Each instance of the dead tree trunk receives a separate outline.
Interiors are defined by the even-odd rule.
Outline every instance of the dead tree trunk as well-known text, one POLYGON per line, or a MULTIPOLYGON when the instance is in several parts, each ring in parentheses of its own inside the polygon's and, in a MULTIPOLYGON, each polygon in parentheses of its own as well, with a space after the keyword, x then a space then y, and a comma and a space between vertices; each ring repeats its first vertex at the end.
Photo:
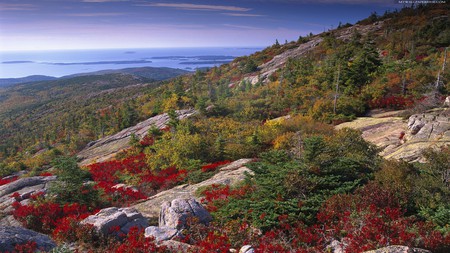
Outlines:
POLYGON ((340 63, 338 66, 338 71, 336 83, 335 87, 335 91, 333 107, 333 113, 336 114, 337 101, 339 89, 340 73, 340 63))
POLYGON ((441 80, 441 73, 443 74, 445 70, 447 55, 447 49, 449 48, 446 48, 444 52, 444 61, 442 67, 442 69, 438 72, 437 79, 435 85, 435 89, 438 90, 440 86, 441 80))

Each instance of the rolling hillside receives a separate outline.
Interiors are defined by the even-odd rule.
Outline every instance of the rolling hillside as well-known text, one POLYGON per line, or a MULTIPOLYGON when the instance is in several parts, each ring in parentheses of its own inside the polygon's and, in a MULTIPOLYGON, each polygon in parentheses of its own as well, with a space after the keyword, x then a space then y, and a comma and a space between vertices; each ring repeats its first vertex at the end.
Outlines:
POLYGON ((450 94, 450 72, 447 62, 450 39, 450 3, 414 6, 381 15, 374 14, 356 24, 340 24, 336 29, 281 44, 277 41, 262 51, 214 68, 156 83, 129 74, 114 74, 87 76, 15 86, 0 95, 2 124, 1 175, 2 223, 14 224, 47 234, 62 248, 67 242, 76 249, 100 252, 126 252, 131 249, 154 252, 237 252, 240 247, 243 252, 366 252, 385 247, 376 252, 397 252, 399 248, 406 252, 442 253, 450 251, 450 109, 442 106, 450 94), (43 188, 33 195, 26 189, 16 190, 19 186, 31 181, 43 188), (55 180, 55 187, 45 188, 47 180, 55 180), (169 216, 181 218, 175 222, 166 222, 169 216), (143 230, 129 229, 128 224, 133 223, 143 230), (123 233, 122 240, 117 240, 117 233, 123 233))

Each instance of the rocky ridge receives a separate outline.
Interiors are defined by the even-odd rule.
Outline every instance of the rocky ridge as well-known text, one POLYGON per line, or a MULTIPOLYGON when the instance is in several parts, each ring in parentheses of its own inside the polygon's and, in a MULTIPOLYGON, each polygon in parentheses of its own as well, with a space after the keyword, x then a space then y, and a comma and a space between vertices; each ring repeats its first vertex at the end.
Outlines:
POLYGON ((12 204, 17 200, 22 204, 26 204, 31 196, 38 193, 46 193, 50 182, 56 180, 56 176, 34 176, 36 177, 21 178, 17 180, 7 184, 0 186, 0 225, 15 226, 22 226, 9 214, 13 209, 12 204), (11 195, 16 193, 17 197, 14 197, 11 195))
MULTIPOLYGON (((81 160, 80 165, 87 165, 96 162, 102 162, 111 159, 120 151, 130 147, 129 142, 133 133, 139 138, 143 138, 151 127, 164 128, 170 119, 168 114, 165 113, 160 115, 155 116, 143 121, 132 127, 127 128, 113 135, 107 136, 96 141, 89 143, 86 148, 78 153, 78 158, 81 160)), ((176 111, 179 120, 192 116, 198 112, 193 109, 188 109, 186 110, 180 110, 176 111)))
MULTIPOLYGON (((308 53, 315 47, 323 41, 323 38, 319 35, 311 37, 309 41, 301 44, 297 48, 289 49, 282 53, 276 56, 271 60, 257 67, 259 70, 257 74, 253 74, 244 78, 243 81, 247 81, 251 83, 251 84, 255 84, 261 81, 264 83, 268 82, 268 78, 273 74, 285 64, 289 58, 297 58, 302 56, 308 53)), ((356 33, 356 32, 362 35, 379 31, 382 27, 384 21, 379 21, 374 24, 368 25, 361 25, 357 24, 347 28, 343 28, 338 30, 333 31, 337 39, 344 41, 349 41, 352 35, 356 33)))
POLYGON ((424 161, 422 154, 426 149, 431 148, 436 149, 445 146, 450 145, 450 109, 443 108, 439 108, 423 113, 412 115, 406 120, 399 116, 405 112, 401 111, 388 113, 376 113, 370 117, 361 117, 351 122, 347 122, 336 126, 337 130, 345 127, 357 129, 362 131, 362 137, 366 140, 375 144, 381 149, 380 155, 387 159, 391 159, 404 160, 409 162, 418 161, 424 161))

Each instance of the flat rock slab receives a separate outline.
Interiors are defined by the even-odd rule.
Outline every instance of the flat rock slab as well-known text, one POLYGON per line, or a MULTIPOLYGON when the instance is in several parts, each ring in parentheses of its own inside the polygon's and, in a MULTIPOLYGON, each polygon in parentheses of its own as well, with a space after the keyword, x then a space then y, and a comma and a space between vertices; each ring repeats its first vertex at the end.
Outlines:
MULTIPOLYGON (((96 162, 102 162, 113 158, 115 154, 122 150, 130 147, 129 142, 133 133, 139 138, 143 138, 151 127, 164 128, 170 119, 167 113, 163 114, 152 117, 132 127, 127 128, 113 135, 107 136, 96 141, 88 144, 88 146, 78 153, 78 157, 82 160, 79 165, 87 165, 96 162)), ((180 110, 176 111, 180 120, 191 116, 197 113, 197 111, 193 109, 188 109, 186 110, 180 110)))
POLYGON ((437 109, 437 110, 410 116, 407 121, 399 117, 361 117, 351 122, 347 122, 336 126, 337 130, 345 127, 350 128, 357 129, 362 131, 362 137, 366 140, 373 143, 383 150, 379 154, 387 159, 403 160, 408 162, 415 161, 424 162, 423 151, 429 148, 439 148, 446 145, 450 145, 450 115, 449 109, 437 109))
POLYGON ((431 251, 426 250, 418 248, 412 248, 405 246, 393 245, 395 246, 390 246, 382 248, 375 250, 367 251, 363 253, 431 253, 431 251))
POLYGON ((0 197, 10 194, 14 192, 22 189, 26 187, 29 187, 48 183, 48 182, 56 180, 56 176, 34 176, 36 177, 21 178, 13 182, 0 186, 0 197))
POLYGON ((37 248, 45 251, 49 251, 56 246, 55 242, 46 235, 24 228, 19 227, 5 226, 0 226, 0 252, 13 252, 16 245, 22 245, 32 241, 36 242, 37 248))

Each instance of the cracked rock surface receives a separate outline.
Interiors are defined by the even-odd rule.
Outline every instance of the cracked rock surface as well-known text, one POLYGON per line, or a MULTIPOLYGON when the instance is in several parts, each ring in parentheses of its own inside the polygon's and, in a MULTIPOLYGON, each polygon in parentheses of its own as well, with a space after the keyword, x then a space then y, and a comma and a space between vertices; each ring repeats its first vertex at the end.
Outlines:
POLYGON ((362 137, 366 140, 373 143, 382 149, 380 155, 387 159, 391 159, 404 160, 408 162, 417 161, 424 162, 423 153, 426 149, 431 148, 437 149, 444 146, 450 145, 450 109, 437 108, 437 109, 423 113, 411 115, 407 121, 394 115, 390 115, 385 117, 379 117, 375 115, 371 117, 361 117, 354 121, 341 124, 337 126, 338 129, 346 127, 358 129, 362 131, 362 137))
POLYGON ((55 241, 51 240, 49 236, 24 228, 19 227, 5 226, 0 226, 0 252, 13 252, 16 245, 20 245, 32 241, 36 242, 38 249, 42 249, 45 251, 49 251, 56 246, 55 241))

